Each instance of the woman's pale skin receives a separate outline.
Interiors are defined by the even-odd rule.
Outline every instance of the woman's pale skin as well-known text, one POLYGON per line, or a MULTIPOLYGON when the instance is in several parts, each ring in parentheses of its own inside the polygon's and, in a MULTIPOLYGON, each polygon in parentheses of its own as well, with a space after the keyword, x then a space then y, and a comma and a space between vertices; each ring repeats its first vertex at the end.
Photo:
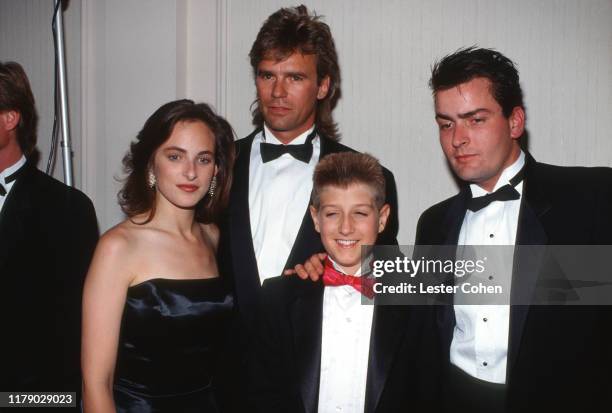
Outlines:
POLYGON ((213 224, 198 224, 194 218, 194 206, 205 196, 217 168, 214 162, 215 142, 214 135, 202 121, 181 121, 176 124, 168 140, 159 147, 153 156, 152 171, 156 178, 155 193, 155 215, 151 221, 142 225, 137 224, 146 220, 148 213, 133 217, 117 225, 102 236, 96 249, 84 286, 83 307, 82 359, 83 381, 83 401, 86 412, 115 412, 113 397, 113 380, 118 346, 120 326, 128 288, 154 278, 182 279, 214 278, 219 274, 215 256, 219 237, 218 228, 213 224))

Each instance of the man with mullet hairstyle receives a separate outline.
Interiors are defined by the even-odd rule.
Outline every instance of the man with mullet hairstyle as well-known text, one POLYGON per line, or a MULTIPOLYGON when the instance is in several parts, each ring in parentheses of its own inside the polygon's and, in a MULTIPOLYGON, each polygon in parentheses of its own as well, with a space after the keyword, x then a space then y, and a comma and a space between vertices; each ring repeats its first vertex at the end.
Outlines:
MULTIPOLYGON (((329 26, 302 5, 294 8, 283 8, 270 15, 261 28, 249 54, 257 92, 253 113, 254 132, 246 138, 237 141, 237 156, 234 171, 234 179, 225 229, 221 231, 220 263, 225 274, 231 274, 234 283, 242 333, 252 333, 260 288, 264 280, 281 275, 285 269, 292 268, 314 254, 323 252, 323 247, 308 210, 312 187, 312 176, 316 163, 328 154, 354 150, 339 143, 339 135, 331 113, 340 95, 340 73, 336 50, 329 26)), ((391 205, 391 214, 387 227, 379 238, 379 244, 397 244, 396 238, 398 229, 396 188, 393 175, 385 169, 386 188, 385 201, 391 205)))
MULTIPOLYGON (((329 26, 304 6, 281 8, 269 16, 262 26, 252 46, 249 55, 257 93, 252 112, 255 129, 249 136, 236 142, 237 152, 229 207, 224 225, 221 230, 219 261, 221 272, 232 278, 238 311, 237 330, 242 359, 254 333, 261 286, 266 279, 280 276, 285 269, 292 268, 314 254, 323 252, 323 247, 308 210, 312 187, 312 177, 316 164, 328 154, 354 150, 339 143, 339 132, 331 114, 340 95, 340 72, 336 50, 329 26)), ((391 205, 391 214, 386 229, 379 238, 380 244, 397 244, 396 238, 398 229, 396 188, 393 174, 384 168, 386 183, 386 202, 391 205)), ((243 368, 247 360, 240 360, 243 368)))

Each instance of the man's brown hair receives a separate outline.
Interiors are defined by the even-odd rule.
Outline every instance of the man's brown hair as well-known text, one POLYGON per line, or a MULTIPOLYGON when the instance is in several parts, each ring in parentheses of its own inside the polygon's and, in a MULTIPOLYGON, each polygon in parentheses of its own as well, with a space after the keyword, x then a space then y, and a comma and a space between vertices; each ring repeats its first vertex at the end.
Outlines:
POLYGON ((37 157, 38 152, 36 149, 38 116, 35 106, 35 102, 27 76, 21 65, 15 62, 8 62, 4 63, 0 62, 0 111, 6 111, 13 110, 20 113, 20 119, 17 129, 17 139, 20 147, 24 155, 28 158, 37 157))
MULTIPOLYGON (((318 85, 327 75, 330 80, 329 90, 326 97, 317 102, 316 115, 316 124, 318 131, 330 139, 339 140, 337 125, 333 119, 332 112, 340 95, 340 72, 336 50, 329 26, 320 20, 320 16, 314 14, 310 15, 306 6, 302 5, 292 8, 282 8, 268 17, 262 26, 252 47, 249 54, 254 76, 256 77, 259 64, 263 59, 273 59, 279 62, 294 53, 301 53, 305 55, 316 55, 317 79, 318 85)), ((253 105, 253 124, 258 127, 263 127, 264 119, 257 99, 253 105)))
POLYGON ((386 189, 385 184, 385 180, 382 167, 376 158, 368 154, 355 152, 341 152, 331 154, 324 157, 316 166, 313 177, 313 188, 311 202, 315 209, 319 209, 320 205, 320 195, 324 188, 330 186, 346 188, 353 184, 364 184, 370 187, 373 191, 377 208, 379 209, 384 205, 386 189))

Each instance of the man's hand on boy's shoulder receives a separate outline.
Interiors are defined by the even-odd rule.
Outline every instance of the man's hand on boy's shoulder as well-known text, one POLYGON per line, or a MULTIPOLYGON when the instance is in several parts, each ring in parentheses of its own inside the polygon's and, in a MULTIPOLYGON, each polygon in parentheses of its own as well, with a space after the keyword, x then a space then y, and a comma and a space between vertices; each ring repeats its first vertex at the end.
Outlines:
POLYGON ((324 271, 324 262, 327 256, 327 253, 318 253, 311 256, 304 264, 300 264, 296 265, 293 269, 288 269, 283 272, 283 275, 291 275, 295 274, 302 279, 311 279, 312 281, 316 281, 323 275, 324 271))

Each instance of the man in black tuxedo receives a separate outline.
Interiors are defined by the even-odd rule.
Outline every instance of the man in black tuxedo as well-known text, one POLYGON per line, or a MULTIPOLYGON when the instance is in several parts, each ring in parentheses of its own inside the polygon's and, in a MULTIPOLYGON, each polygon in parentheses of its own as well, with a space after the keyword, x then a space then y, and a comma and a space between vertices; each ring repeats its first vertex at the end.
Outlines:
MULTIPOLYGON (((338 142, 338 132, 332 116, 332 110, 340 94, 340 75, 336 50, 329 27, 316 16, 310 15, 305 5, 294 8, 283 8, 272 14, 262 26, 250 52, 250 56, 257 92, 253 118, 256 129, 251 135, 237 142, 237 155, 226 227, 222 232, 220 259, 222 271, 232 276, 243 333, 253 329, 260 288, 264 280, 281 275, 284 270, 304 261, 313 254, 324 251, 308 211, 314 167, 320 159, 331 153, 353 150, 338 142)), ((379 244, 395 244, 398 229, 396 188, 393 175, 385 169, 387 184, 386 202, 390 203, 392 214, 386 230, 379 239, 379 244)))
POLYGON ((0 390, 13 392, 34 391, 67 391, 80 393, 80 333, 81 293, 83 282, 98 236, 97 221, 92 203, 84 194, 53 179, 36 168, 37 155, 36 140, 37 115, 33 97, 28 80, 21 66, 16 63, 0 63, 0 276, 3 283, 0 316, 3 329, 0 357, 0 390))
POLYGON ((266 280, 262 288, 261 310, 251 365, 252 378, 249 387, 257 412, 334 412, 339 411, 376 413, 406 411, 433 411, 437 387, 437 359, 431 343, 435 341, 434 312, 431 307, 403 306, 375 306, 373 281, 367 265, 362 265, 364 251, 374 244, 388 221, 389 205, 384 203, 385 183, 382 168, 374 158, 366 154, 345 152, 332 154, 320 161, 315 170, 311 214, 327 254, 324 276, 315 282, 292 275, 266 280))
MULTIPOLYGON (((447 56, 433 66, 430 84, 433 91, 441 146, 452 170, 463 184, 459 194, 427 209, 419 219, 416 243, 423 245, 612 245, 612 168, 559 167, 540 163, 518 145, 524 132, 525 115, 518 73, 513 63, 500 53, 489 49, 467 48, 447 56)), ((612 388, 609 330, 611 325, 610 307, 525 305, 530 303, 519 302, 523 305, 472 306, 452 305, 439 307, 438 322, 442 338, 441 356, 445 362, 446 402, 448 411, 524 412, 533 411, 609 411, 612 388)), ((515 250, 511 281, 511 297, 530 297, 539 279, 538 260, 527 259, 515 250)))

